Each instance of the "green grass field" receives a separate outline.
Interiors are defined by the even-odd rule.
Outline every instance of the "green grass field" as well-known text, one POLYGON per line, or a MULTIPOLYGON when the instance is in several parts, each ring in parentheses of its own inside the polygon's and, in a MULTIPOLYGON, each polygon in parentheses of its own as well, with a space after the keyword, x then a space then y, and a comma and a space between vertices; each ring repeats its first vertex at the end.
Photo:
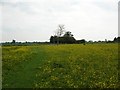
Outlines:
POLYGON ((3 72, 3 88, 117 88, 119 87, 118 80, 118 44, 88 44, 84 45, 80 44, 65 44, 63 45, 48 45, 28 46, 3 46, 2 49, 2 62, 3 68, 2 66, 3 72))

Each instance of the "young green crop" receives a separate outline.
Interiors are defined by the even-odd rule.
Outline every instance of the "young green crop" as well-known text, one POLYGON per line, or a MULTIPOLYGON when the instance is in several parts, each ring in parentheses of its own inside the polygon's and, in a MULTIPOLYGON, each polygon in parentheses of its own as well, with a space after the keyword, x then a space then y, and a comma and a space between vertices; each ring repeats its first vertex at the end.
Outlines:
POLYGON ((31 48, 26 46, 8 46, 6 47, 2 47, 2 77, 3 75, 2 79, 3 83, 2 81, 3 85, 3 87, 5 87, 9 86, 9 82, 10 82, 13 80, 9 77, 12 76, 15 78, 17 78, 13 76, 11 72, 16 72, 17 74, 18 69, 21 68, 20 64, 27 61, 31 59, 30 54, 31 56, 31 48))
POLYGON ((5 81, 3 81, 3 87, 10 87, 14 88, 15 87, 20 88, 24 87, 37 88, 117 88, 119 87, 118 80, 118 45, 116 44, 88 44, 84 45, 80 44, 66 44, 62 45, 47 45, 29 46, 3 47, 3 77, 5 81), (17 83, 13 83, 12 81, 16 82, 17 83), (16 77, 20 77, 21 78, 16 78, 16 77), (15 72, 12 71, 14 70, 15 72))
POLYGON ((49 46, 45 46, 46 56, 47 54, 47 60, 44 65, 38 67, 40 68, 37 74, 36 75, 37 80, 35 84, 35 87, 44 88, 44 87, 51 88, 61 87, 80 88, 87 88, 85 87, 94 88, 98 88, 96 87, 103 88, 114 88, 118 87, 118 72, 117 68, 118 64, 118 48, 116 44, 98 44, 80 45, 76 45, 72 44, 74 45, 67 45, 49 46))

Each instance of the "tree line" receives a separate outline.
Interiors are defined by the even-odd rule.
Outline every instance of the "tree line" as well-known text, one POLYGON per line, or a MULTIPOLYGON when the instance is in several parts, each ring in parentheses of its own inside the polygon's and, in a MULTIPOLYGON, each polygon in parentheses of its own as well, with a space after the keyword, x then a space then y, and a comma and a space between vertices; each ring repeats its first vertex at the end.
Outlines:
MULTIPOLYGON (((77 40, 72 36, 73 37, 64 37, 64 35, 60 37, 59 38, 59 43, 62 44, 84 44, 84 45, 89 43, 93 43, 91 44, 96 43, 120 43, 120 37, 115 37, 112 41, 108 40, 107 42, 107 40, 103 41, 98 40, 100 41, 95 41, 89 40, 91 41, 86 41, 85 39, 77 40)), ((57 43, 58 41, 57 42, 58 37, 56 36, 51 36, 50 38, 50 42, 36 42, 38 41, 34 42, 26 42, 28 41, 22 42, 18 42, 15 40, 13 40, 10 42, 1 43, 0 45, 5 46, 15 45, 19 46, 23 45, 22 46, 34 45, 45 44, 59 44, 57 43)))
POLYGON ((60 24, 55 32, 55 35, 50 36, 50 41, 48 42, 36 42, 38 41, 34 42, 26 42, 28 41, 22 42, 16 42, 16 40, 12 40, 12 42, 10 42, 0 43, 0 45, 29 45, 33 44, 31 45, 42 44, 51 44, 49 43, 54 44, 84 44, 85 45, 87 43, 120 43, 120 37, 115 37, 112 41, 110 40, 105 39, 105 41, 99 41, 101 40, 97 41, 91 41, 93 40, 88 41, 84 40, 86 39, 76 40, 73 35, 70 31, 66 31, 65 29, 65 25, 60 24))
POLYGON ((58 43, 63 44, 67 44, 80 43, 84 43, 85 45, 85 40, 84 39, 82 40, 76 40, 73 36, 73 34, 69 31, 65 31, 65 27, 64 26, 66 25, 61 25, 63 24, 59 25, 58 24, 58 29, 56 30, 55 35, 50 37, 50 43, 56 44, 60 44, 58 43))
POLYGON ((85 43, 115 43, 120 42, 120 37, 115 37, 113 41, 108 40, 108 42, 106 38, 105 41, 99 41, 101 40, 97 41, 94 41, 94 42, 91 40, 87 42, 85 39, 77 40, 73 37, 73 34, 69 31, 65 31, 65 29, 64 25, 58 25, 58 29, 56 30, 55 35, 50 37, 50 43, 55 44, 60 44, 58 43, 63 44, 74 44, 75 43, 80 44, 81 43, 85 45, 85 43))
POLYGON ((71 44, 76 42, 76 40, 73 36, 70 31, 69 31, 65 32, 65 34, 63 36, 59 37, 55 35, 56 36, 51 36, 50 39, 50 43, 59 44, 59 43, 64 44, 71 44))

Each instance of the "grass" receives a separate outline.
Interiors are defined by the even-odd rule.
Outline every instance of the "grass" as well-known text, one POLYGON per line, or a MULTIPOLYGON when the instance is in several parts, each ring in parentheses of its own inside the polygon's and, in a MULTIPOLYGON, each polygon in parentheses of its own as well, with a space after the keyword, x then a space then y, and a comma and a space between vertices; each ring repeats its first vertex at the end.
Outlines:
POLYGON ((3 59, 3 88, 55 88, 117 88, 119 87, 118 80, 118 45, 116 44, 89 44, 85 45, 77 44, 66 44, 62 45, 49 45, 29 46, 14 46, 2 47, 3 53, 2 51, 3 59))

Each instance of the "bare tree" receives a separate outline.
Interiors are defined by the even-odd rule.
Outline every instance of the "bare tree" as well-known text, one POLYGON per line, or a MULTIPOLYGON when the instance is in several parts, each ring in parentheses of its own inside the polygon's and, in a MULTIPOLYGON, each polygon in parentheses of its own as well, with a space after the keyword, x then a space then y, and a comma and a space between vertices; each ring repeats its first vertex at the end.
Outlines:
POLYGON ((65 31, 65 27, 64 26, 66 25, 60 24, 59 23, 58 28, 55 33, 55 34, 57 37, 57 44, 59 44, 59 37, 61 37, 61 36, 65 31))

